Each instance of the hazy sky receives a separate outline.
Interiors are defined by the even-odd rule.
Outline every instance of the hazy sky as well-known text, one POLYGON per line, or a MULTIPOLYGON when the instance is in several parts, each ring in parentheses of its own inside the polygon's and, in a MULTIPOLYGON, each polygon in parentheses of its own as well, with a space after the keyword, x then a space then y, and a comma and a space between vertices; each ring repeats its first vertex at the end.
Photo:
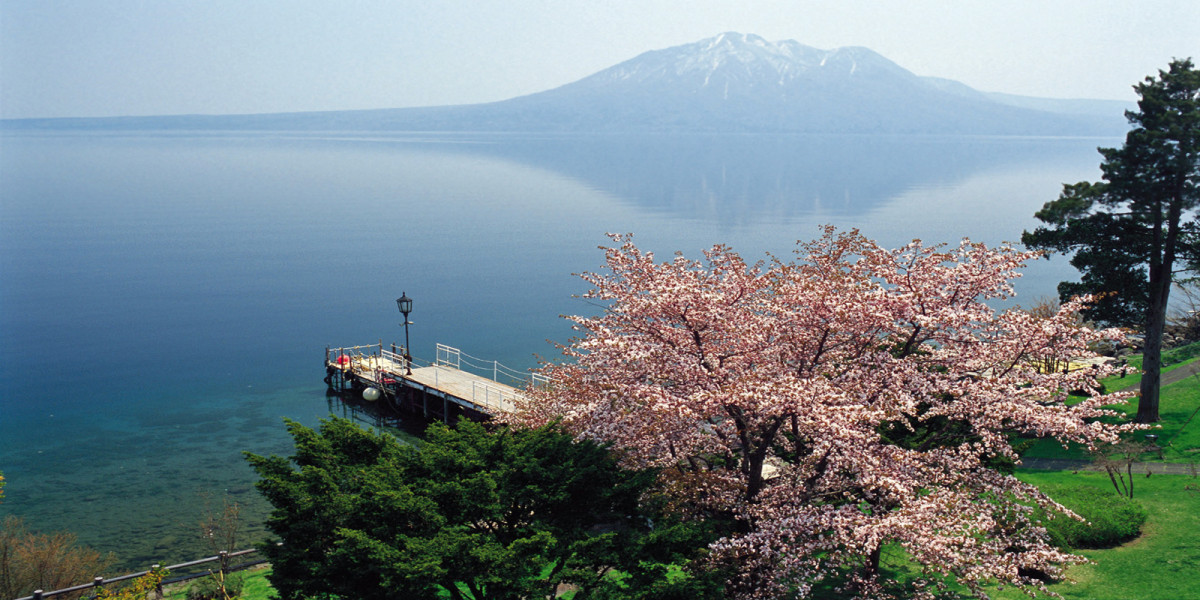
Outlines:
POLYGON ((394 0, 208 0, 0 0, 0 118, 204 113, 217 114, 351 109, 475 103, 505 99, 563 85, 647 51, 697 41, 727 31, 758 34, 770 40, 792 39, 823 49, 845 46, 867 46, 918 74, 956 79, 981 90, 1060 98, 1077 97, 1133 100, 1131 86, 1177 57, 1200 59, 1200 0, 831 0, 818 2, 799 0, 394 0))

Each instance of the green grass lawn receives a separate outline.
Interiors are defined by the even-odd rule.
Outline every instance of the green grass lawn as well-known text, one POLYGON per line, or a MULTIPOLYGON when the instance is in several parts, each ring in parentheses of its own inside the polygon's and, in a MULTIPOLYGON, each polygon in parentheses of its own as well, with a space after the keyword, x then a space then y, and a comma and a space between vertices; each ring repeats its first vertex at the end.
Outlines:
MULTIPOLYGON (((1200 377, 1192 377, 1163 387, 1160 392, 1160 422, 1152 429, 1128 435, 1129 439, 1142 440, 1147 433, 1158 435, 1158 444, 1163 447, 1161 455, 1157 452, 1147 452, 1139 459, 1145 461, 1160 461, 1180 463, 1200 463, 1200 415, 1195 414, 1200 404, 1200 377)), ((1035 440, 1032 446, 1024 453, 1026 457, 1084 459, 1088 458, 1086 451, 1076 444, 1064 449, 1060 443, 1051 439, 1035 440)), ((1140 383, 1141 377, 1139 373, 1122 378, 1113 377, 1103 381, 1110 391, 1136 388, 1140 383)), ((1177 357, 1185 357, 1166 368, 1164 373, 1199 359, 1193 358, 1193 350, 1200 348, 1200 343, 1176 349, 1177 357)), ((1136 414, 1137 402, 1136 397, 1129 402, 1111 407, 1131 417, 1136 414)), ((1141 364, 1139 357, 1130 363, 1141 364)))
MULTIPOLYGON (((1079 550, 1094 563, 1070 568, 1067 575, 1076 582, 1051 584, 1050 589, 1068 599, 1093 600, 1148 600, 1200 598, 1200 479, 1188 476, 1156 475, 1148 478, 1138 477, 1134 498, 1147 509, 1148 515, 1141 537, 1115 548, 1099 550, 1079 550)), ((1023 480, 1040 486, 1057 485, 1090 485, 1113 490, 1106 474, 1090 472, 1044 472, 1022 471, 1017 475, 1023 480)), ((995 598, 1008 599, 1027 598, 1015 590, 996 592, 995 598)))
MULTIPOLYGON (((1134 498, 1147 509, 1147 519, 1139 537, 1114 548, 1094 550, 1074 550, 1092 562, 1068 568, 1066 580, 1050 584, 1049 590, 1069 600, 1176 600, 1200 598, 1200 513, 1200 478, 1177 475, 1155 475, 1149 478, 1138 478, 1134 498)), ((1110 492, 1114 491, 1105 473, 1056 471, 1022 471, 1016 475, 1024 481, 1049 489, 1061 486, 1092 486, 1110 492)), ((886 573, 894 577, 909 578, 919 572, 899 547, 885 549, 883 565, 886 573)), ((1027 595, 1013 588, 998 589, 994 586, 986 592, 995 600, 1029 599, 1027 595)), ((843 598, 829 591, 815 597, 819 600, 833 600, 843 598)), ((964 588, 950 585, 966 598, 970 597, 964 588)))
MULTIPOLYGON (((245 578, 242 593, 238 598, 242 600, 274 600, 276 595, 266 577, 271 571, 270 567, 247 570, 243 572, 245 578)), ((186 600, 188 590, 199 580, 193 580, 168 587, 165 591, 165 600, 186 600)))
MULTIPOLYGON (((1134 498, 1147 509, 1148 517, 1141 537, 1116 548, 1078 551, 1094 562, 1069 569, 1068 576, 1076 582, 1053 584, 1050 589, 1066 598, 1103 600, 1166 599, 1200 598, 1200 503, 1200 480, 1194 476, 1137 475, 1134 498)), ((1158 435, 1162 453, 1146 452, 1140 460, 1191 463, 1200 463, 1200 416, 1194 416, 1200 404, 1200 378, 1192 377, 1163 387, 1160 394, 1160 424, 1154 429, 1129 435, 1140 441, 1147 432, 1158 435)), ((1109 490, 1113 489, 1107 475, 1101 472, 1025 471, 1017 474, 1022 480, 1047 488, 1059 485, 1090 485, 1109 490)), ((1086 453, 1077 447, 1066 449, 1053 440, 1039 440, 1025 455, 1052 458, 1087 458, 1086 453)), ((1200 343, 1164 352, 1165 373, 1193 361, 1200 352, 1200 343)), ((1124 378, 1113 377, 1104 382, 1109 390, 1136 388, 1140 383, 1141 375, 1130 375, 1124 378)), ((1135 399, 1115 408, 1131 417, 1137 412, 1135 399)), ((1013 590, 996 593, 996 598, 1011 599, 1026 597, 1013 590)), ((1129 362, 1140 367, 1140 356, 1129 362)))
POLYGON ((248 573, 243 588, 243 592, 241 597, 245 600, 268 600, 276 598, 274 591, 266 577, 271 572, 269 568, 248 573))

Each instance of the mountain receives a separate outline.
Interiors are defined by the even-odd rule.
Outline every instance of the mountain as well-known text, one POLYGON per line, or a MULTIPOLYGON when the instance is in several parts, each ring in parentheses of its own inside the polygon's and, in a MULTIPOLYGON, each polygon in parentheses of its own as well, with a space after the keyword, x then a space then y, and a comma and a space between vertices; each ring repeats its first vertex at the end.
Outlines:
POLYGON ((1062 99, 1042 98, 991 92, 980 92, 960 82, 936 77, 922 77, 925 81, 943 91, 977 99, 985 99, 1007 105, 1047 112, 1071 115, 1091 115, 1110 118, 1119 117, 1127 110, 1133 110, 1137 108, 1135 103, 1115 100, 1075 99, 1062 99))
POLYGON ((582 79, 555 89, 493 103, 460 106, 262 115, 153 117, 10 122, 6 126, 239 129, 597 132, 758 132, 1081 135, 1119 135, 1127 129, 1120 109, 1099 115, 1063 101, 984 94, 958 82, 918 76, 865 47, 850 47, 822 50, 791 41, 771 42, 751 34, 726 33, 694 43, 646 53, 582 79))

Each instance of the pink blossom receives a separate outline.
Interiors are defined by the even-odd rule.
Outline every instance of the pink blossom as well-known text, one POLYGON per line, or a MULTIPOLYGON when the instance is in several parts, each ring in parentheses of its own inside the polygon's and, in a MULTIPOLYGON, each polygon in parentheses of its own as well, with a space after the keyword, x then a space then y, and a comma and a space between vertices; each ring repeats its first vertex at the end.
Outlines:
POLYGON ((1010 443, 1012 433, 1093 445, 1113 443, 1133 425, 1105 425, 1096 418, 1115 414, 1101 407, 1127 400, 1128 394, 1101 394, 1098 379, 1112 373, 1111 367, 1042 373, 1038 365, 1089 357, 1096 342, 1120 338, 1120 332, 1079 327, 1075 315, 1088 299, 1065 304, 1057 315, 1040 319, 1018 309, 997 311, 986 302, 1011 297, 1019 268, 1036 255, 1004 246, 993 249, 964 240, 957 248, 927 247, 916 241, 896 250, 883 249, 857 233, 827 229, 819 240, 797 246, 796 257, 748 264, 727 247, 715 246, 698 262, 678 256, 661 264, 635 246, 629 236, 613 236, 615 246, 605 249, 607 272, 582 275, 594 288, 585 295, 607 306, 599 317, 570 317, 580 337, 562 349, 565 359, 542 368, 554 384, 530 390, 514 420, 532 424, 558 419, 580 435, 613 443, 633 466, 663 468, 664 488, 698 513, 736 513, 742 531, 713 544, 714 558, 736 564, 740 574, 733 586, 743 598, 773 598, 786 589, 806 595, 814 581, 850 572, 849 586, 863 598, 887 597, 876 567, 882 546, 901 547, 927 574, 910 593, 930 595, 940 579, 950 575, 982 597, 986 581, 1044 590, 1030 572, 1059 577, 1063 565, 1083 560, 1053 548, 1029 517, 1032 506, 1062 508, 1036 489, 992 468, 998 460, 1019 460, 1010 443), (1080 390, 1090 397, 1068 405, 1068 394, 1080 390))

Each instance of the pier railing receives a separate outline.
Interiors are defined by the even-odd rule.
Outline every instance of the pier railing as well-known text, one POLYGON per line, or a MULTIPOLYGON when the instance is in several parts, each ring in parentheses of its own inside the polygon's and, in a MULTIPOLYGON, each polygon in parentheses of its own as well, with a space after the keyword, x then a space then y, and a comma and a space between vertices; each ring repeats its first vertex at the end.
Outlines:
POLYGON ((532 381, 536 385, 540 385, 539 379, 545 380, 545 378, 533 373, 519 371, 504 365, 498 361, 481 359, 462 352, 460 349, 438 343, 435 366, 444 366, 477 374, 486 377, 498 383, 504 383, 513 387, 522 387, 532 381))
MULTIPOLYGON (((475 382, 472 387, 472 402, 492 410, 504 410, 505 391, 497 387, 491 386, 483 383, 475 382)), ((513 394, 509 392, 510 397, 513 394)))
POLYGON ((409 362, 403 354, 390 351, 381 348, 380 352, 381 358, 381 362, 384 368, 390 370, 395 373, 399 373, 405 371, 409 366, 409 362))
MULTIPOLYGON (((389 386, 398 382, 401 377, 407 380, 418 381, 423 385, 431 383, 433 388, 442 391, 456 387, 456 396, 484 409, 504 411, 509 410, 522 395, 520 390, 529 386, 544 386, 550 382, 547 378, 536 373, 518 371, 497 361, 478 358, 446 344, 437 344, 435 358, 430 362, 412 359, 402 347, 385 348, 381 340, 378 344, 337 348, 326 348, 326 365, 331 377, 338 369, 368 386, 389 386), (472 376, 464 379, 464 373, 472 376)), ((325 382, 332 384, 329 376, 325 382)))
POLYGON ((334 348, 326 347, 326 365, 336 364, 353 372, 362 373, 371 372, 373 380, 381 383, 386 373, 405 373, 411 365, 406 355, 407 349, 392 344, 390 352, 381 341, 376 344, 334 348))

